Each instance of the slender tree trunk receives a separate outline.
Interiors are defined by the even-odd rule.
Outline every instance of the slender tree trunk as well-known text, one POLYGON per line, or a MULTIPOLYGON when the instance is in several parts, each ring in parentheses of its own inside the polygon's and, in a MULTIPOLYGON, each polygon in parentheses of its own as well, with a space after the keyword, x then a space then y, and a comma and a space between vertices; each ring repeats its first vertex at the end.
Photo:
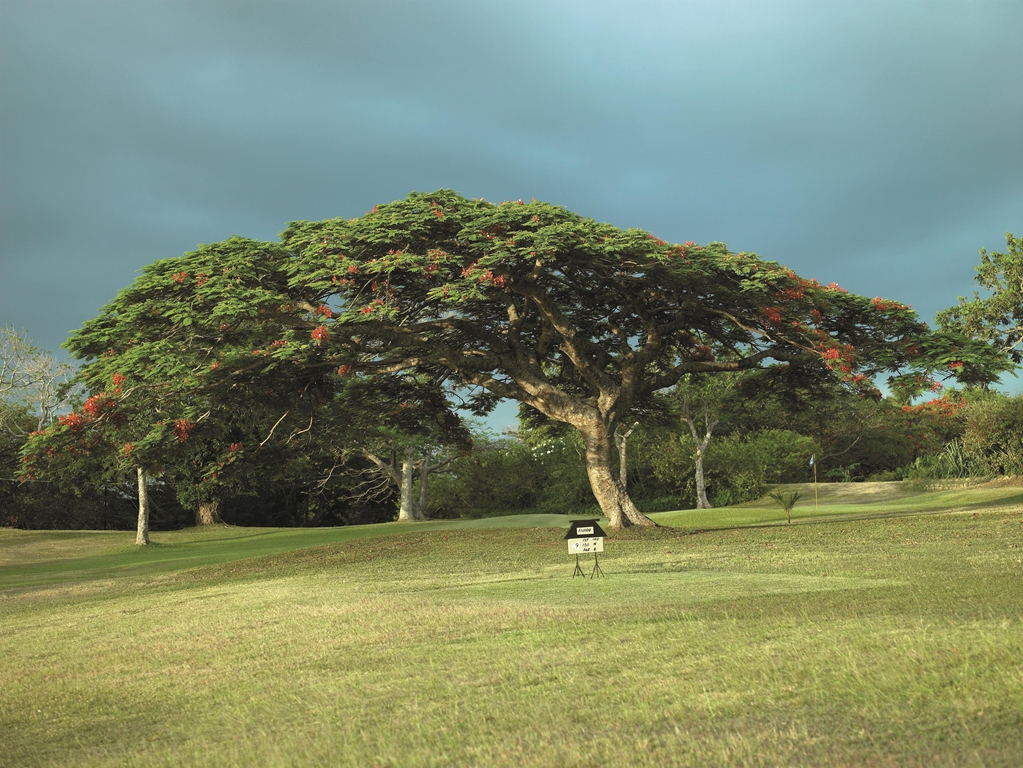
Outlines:
POLYGON ((718 420, 710 416, 709 412, 704 411, 704 433, 702 437, 698 433, 695 421, 689 411, 687 402, 684 407, 683 417, 688 425, 695 444, 695 479, 697 499, 696 509, 709 509, 713 507, 707 499, 704 472, 703 461, 706 449, 718 420))
POLYGON ((419 467, 420 490, 419 497, 419 505, 421 511, 425 519, 427 507, 427 494, 429 473, 431 469, 429 462, 430 457, 428 453, 423 458, 419 467))
POLYGON ((199 503, 196 515, 196 523, 198 526, 211 525, 223 522, 219 514, 219 502, 215 500, 211 501, 203 501, 199 503))
POLYGON ((635 422, 626 432, 622 433, 615 431, 614 435, 615 441, 619 454, 619 481, 623 489, 627 489, 627 443, 629 438, 640 422, 635 422))
POLYGON ((402 462, 401 469, 400 502, 398 521, 416 521, 425 519, 423 514, 413 493, 413 480, 415 466, 412 451, 408 449, 402 462))
POLYGON ((697 500, 696 509, 710 509, 712 506, 706 494, 706 490, 703 463, 704 450, 707 444, 708 440, 704 440, 697 444, 695 455, 695 480, 697 500))
POLYGON ((586 468, 592 491, 612 530, 617 530, 634 525, 651 526, 656 524, 637 509, 619 479, 615 476, 612 445, 613 441, 612 433, 603 423, 579 428, 583 436, 586 450, 586 468))
POLYGON ((147 545, 150 543, 149 536, 149 503, 146 479, 144 470, 140 467, 137 467, 137 473, 138 495, 139 499, 137 528, 136 545, 147 545))
POLYGON ((705 419, 707 430, 702 438, 697 434, 697 424, 687 415, 685 419, 690 427, 690 431, 693 435, 693 440, 697 446, 695 458, 697 466, 696 476, 697 488, 697 509, 711 509, 710 501, 707 497, 707 485, 703 473, 703 457, 707 450, 707 446, 710 442, 711 435, 714 431, 714 427, 717 421, 713 421, 709 418, 705 419))

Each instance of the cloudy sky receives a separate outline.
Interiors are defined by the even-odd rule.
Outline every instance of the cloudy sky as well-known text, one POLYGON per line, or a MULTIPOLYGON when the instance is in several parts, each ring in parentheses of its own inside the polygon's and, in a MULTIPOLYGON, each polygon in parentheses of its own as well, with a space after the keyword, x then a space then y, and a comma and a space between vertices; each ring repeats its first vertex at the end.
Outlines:
POLYGON ((1023 3, 1018 0, 715 0, 660 2, 480 0, 472 2, 133 0, 0 0, 0 324, 15 324, 51 351, 132 279, 143 265, 235 234, 272 240, 289 220, 361 215, 375 204, 442 187, 494 201, 537 197, 619 226, 644 228, 666 240, 722 241, 859 293, 911 302, 926 320, 970 290, 979 247, 1004 250, 1004 232, 1023 233, 1023 3))

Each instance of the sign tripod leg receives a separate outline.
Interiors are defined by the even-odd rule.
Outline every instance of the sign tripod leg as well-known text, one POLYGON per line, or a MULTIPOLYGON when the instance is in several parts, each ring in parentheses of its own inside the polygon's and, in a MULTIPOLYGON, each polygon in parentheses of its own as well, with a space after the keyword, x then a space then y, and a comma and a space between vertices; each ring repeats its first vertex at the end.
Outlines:
POLYGON ((577 553, 576 560, 575 569, 573 573, 573 580, 577 575, 585 577, 585 575, 580 566, 579 561, 579 556, 577 553))
POLYGON ((596 552, 594 554, 595 561, 593 570, 591 574, 591 580, 595 575, 598 576, 603 577, 604 575, 599 565, 598 558, 596 552))

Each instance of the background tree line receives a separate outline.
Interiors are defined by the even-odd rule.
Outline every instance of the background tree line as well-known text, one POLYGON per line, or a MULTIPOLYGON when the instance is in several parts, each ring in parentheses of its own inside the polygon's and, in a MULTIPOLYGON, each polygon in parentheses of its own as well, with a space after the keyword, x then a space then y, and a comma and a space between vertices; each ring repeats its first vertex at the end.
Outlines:
MULTIPOLYGON (((794 409, 783 404, 758 401, 759 406, 732 412, 723 418, 705 452, 704 470, 708 500, 715 507, 757 499, 776 484, 811 482, 814 476, 808 459, 815 455, 820 482, 882 481, 1023 475, 1023 398, 980 389, 954 390, 914 406, 890 397, 877 400, 850 400, 843 398, 794 409)), ((588 488, 578 439, 569 433, 555 437, 523 431, 492 440, 485 450, 456 460, 443 477, 433 481, 429 515, 434 517, 483 516, 537 512, 577 514, 598 512, 588 488)), ((628 444, 627 484, 638 505, 647 512, 696 507, 695 442, 679 415, 674 425, 667 420, 639 424, 628 444)))

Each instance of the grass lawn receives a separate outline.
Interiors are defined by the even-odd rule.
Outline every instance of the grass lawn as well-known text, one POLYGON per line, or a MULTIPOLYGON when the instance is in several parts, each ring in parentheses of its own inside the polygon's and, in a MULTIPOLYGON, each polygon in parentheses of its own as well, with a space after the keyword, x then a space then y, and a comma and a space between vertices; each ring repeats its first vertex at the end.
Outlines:
POLYGON ((828 488, 818 510, 801 502, 793 526, 778 525, 781 509, 754 504, 707 512, 660 513, 660 530, 624 533, 606 543, 603 579, 573 579, 560 516, 301 530, 224 528, 153 534, 155 546, 138 550, 127 533, 0 531, 0 765, 134 765, 549 766, 718 765, 1023 766, 1023 486, 993 484, 917 493, 893 483, 828 488))

